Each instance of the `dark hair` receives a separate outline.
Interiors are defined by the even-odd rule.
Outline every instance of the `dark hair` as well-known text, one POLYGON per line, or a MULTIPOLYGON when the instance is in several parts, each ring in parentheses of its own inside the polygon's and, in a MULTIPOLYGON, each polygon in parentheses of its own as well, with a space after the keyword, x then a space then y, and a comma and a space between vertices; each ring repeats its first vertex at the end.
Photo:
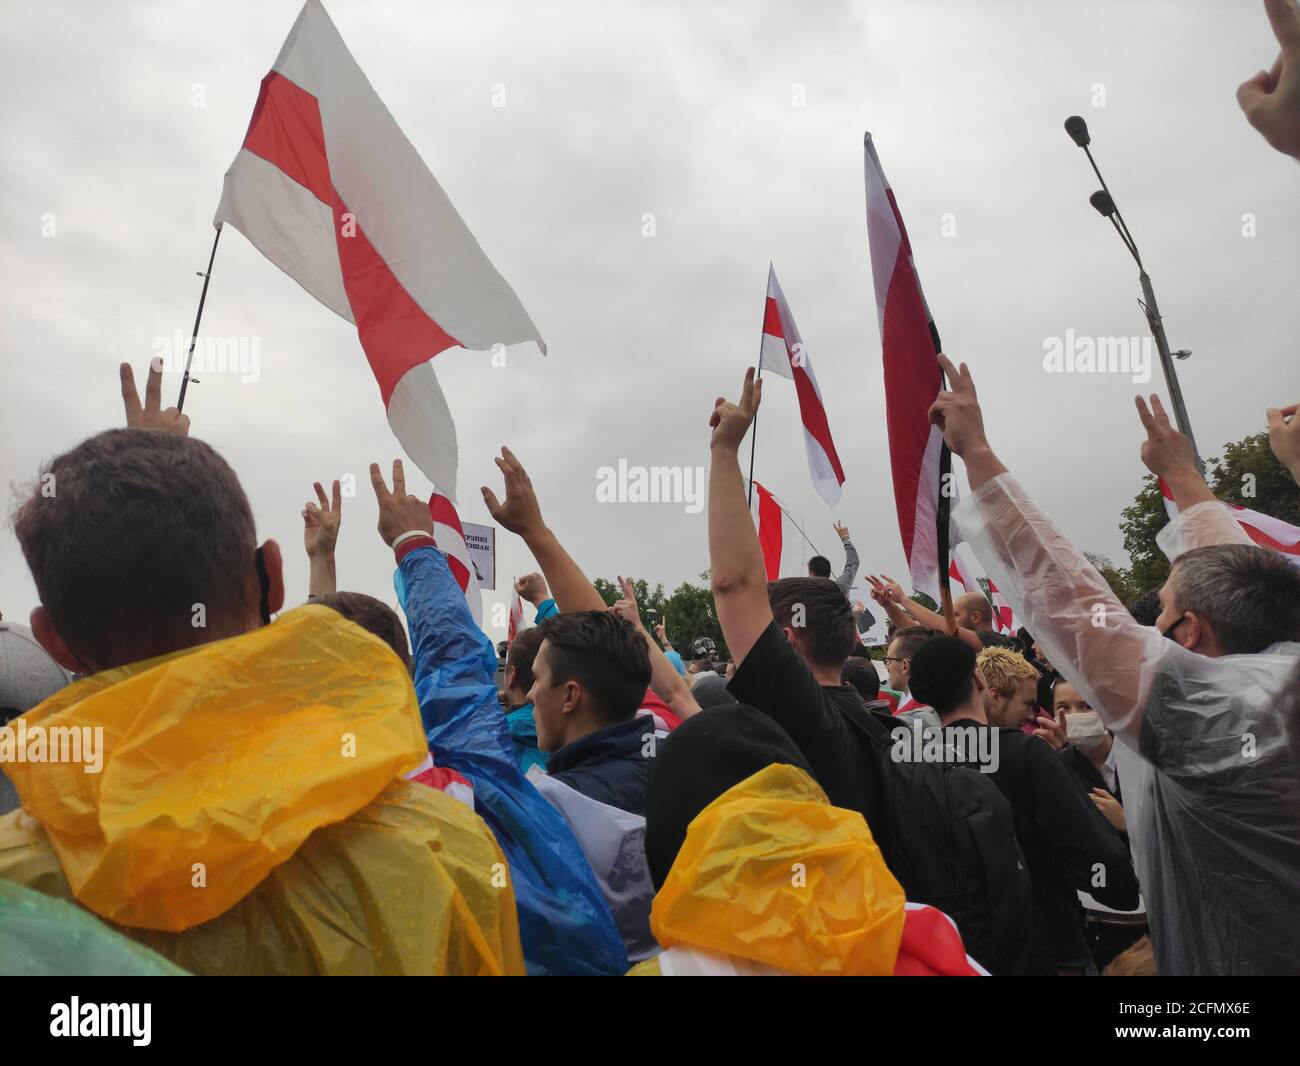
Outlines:
POLYGON ((865 701, 872 702, 878 698, 880 685, 879 675, 873 663, 868 659, 850 657, 845 662, 841 672, 842 681, 856 689, 865 701))
POLYGON ((769 603, 778 626, 798 629, 803 636, 803 646, 809 661, 819 666, 840 668, 859 638, 848 601, 835 581, 819 577, 791 577, 768 582, 769 603), (802 625, 794 625, 801 619, 794 617, 797 607, 802 607, 802 625))
POLYGON ((830 578, 831 574, 831 565, 829 561, 826 557, 819 555, 815 555, 808 560, 808 569, 811 576, 819 578, 830 578))
POLYGON ((895 630, 890 639, 891 645, 895 639, 901 641, 897 658, 906 659, 911 659, 919 648, 929 640, 939 635, 936 631, 923 626, 905 626, 895 630))
POLYGON ((330 608, 382 640, 394 651, 409 673, 413 669, 407 635, 397 613, 382 601, 362 593, 343 591, 324 594, 313 598, 310 602, 330 608))
POLYGON ((974 673, 977 665, 977 653, 960 638, 943 635, 928 640, 913 654, 910 675, 910 688, 912 696, 919 702, 930 705, 941 718, 972 700, 975 689, 974 673))
POLYGON ((1285 554, 1255 545, 1222 544, 1191 549, 1179 557, 1171 570, 1170 581, 1175 606, 1182 612, 1195 612, 1209 622, 1225 654, 1255 654, 1279 642, 1300 640, 1300 570, 1285 554))
POLYGON ((516 673, 516 686, 526 693, 532 688, 535 680, 533 669, 534 660, 544 638, 540 626, 534 626, 519 631, 511 643, 506 658, 506 671, 513 667, 516 673))
POLYGON ((1154 626, 1158 617, 1162 610, 1157 589, 1153 589, 1136 598, 1127 605, 1127 610, 1139 624, 1146 626, 1154 626))
POLYGON ((642 703, 651 675, 650 659, 644 640, 630 623, 606 611, 581 611, 556 615, 536 627, 548 648, 547 660, 553 686, 575 680, 592 699, 597 715, 610 724, 631 720, 642 703))
POLYGON ((234 631, 231 622, 257 608, 259 589, 254 563, 256 544, 251 507, 234 471, 210 446, 197 439, 157 430, 115 429, 97 434, 45 465, 41 481, 14 515, 13 526, 41 600, 55 628, 74 654, 103 669, 191 647, 234 631), (195 605, 205 608, 207 626, 193 625, 195 605))

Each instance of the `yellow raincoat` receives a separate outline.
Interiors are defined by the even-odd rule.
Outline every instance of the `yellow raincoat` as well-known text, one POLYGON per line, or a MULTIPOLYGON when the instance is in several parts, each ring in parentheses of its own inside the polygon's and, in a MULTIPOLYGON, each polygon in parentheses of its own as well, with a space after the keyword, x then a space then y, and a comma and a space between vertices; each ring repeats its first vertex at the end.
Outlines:
POLYGON ((70 898, 185 969, 198 974, 523 974, 516 910, 503 854, 481 818, 443 792, 402 779, 428 752, 410 676, 386 644, 326 607, 305 606, 254 632, 93 675, 56 694, 10 725, 32 759, 38 758, 34 731, 86 726, 102 734, 102 769, 88 774, 84 739, 82 762, 5 762, 24 807, 0 819, 0 876, 59 897, 70 898))
MULTIPOLYGON (((650 927, 661 947, 692 949, 743 972, 777 971, 803 975, 888 975, 894 972, 905 919, 905 893, 886 866, 861 813, 832 807, 824 792, 802 769, 775 763, 729 789, 695 817, 668 876, 653 902, 650 927)), ((660 975, 659 956, 633 967, 630 976, 660 975)))

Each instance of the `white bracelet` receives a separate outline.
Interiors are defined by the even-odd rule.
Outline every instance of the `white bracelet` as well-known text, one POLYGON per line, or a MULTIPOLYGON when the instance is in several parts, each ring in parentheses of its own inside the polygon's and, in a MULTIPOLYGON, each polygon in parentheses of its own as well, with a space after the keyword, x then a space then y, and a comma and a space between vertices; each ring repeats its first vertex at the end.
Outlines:
POLYGON ((426 537, 433 539, 431 534, 422 530, 410 530, 401 534, 394 539, 390 546, 395 552, 401 544, 407 540, 417 537, 426 537))

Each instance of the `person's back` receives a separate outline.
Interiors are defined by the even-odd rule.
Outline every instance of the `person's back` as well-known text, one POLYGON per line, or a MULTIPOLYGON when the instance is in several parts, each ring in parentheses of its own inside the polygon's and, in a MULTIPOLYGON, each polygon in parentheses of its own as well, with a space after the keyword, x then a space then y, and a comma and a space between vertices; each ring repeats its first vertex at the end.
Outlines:
POLYGON ((88 676, 48 699, 16 722, 28 745, 8 768, 24 806, 0 821, 0 876, 70 898, 198 973, 524 972, 513 892, 498 887, 503 854, 483 822, 451 798, 400 780, 427 757, 411 676, 389 646, 325 607, 305 607, 268 625, 285 600, 281 554, 274 540, 257 545, 250 505, 233 471, 210 446, 188 437, 188 418, 161 406, 162 364, 156 363, 142 405, 128 365, 121 368, 128 426, 98 434, 51 462, 15 515, 14 528, 42 602, 31 615, 33 634, 62 667, 88 676), (41 739, 75 745, 59 760, 37 758, 41 739), (389 870, 408 870, 396 884, 389 870))
POLYGON ((382 642, 323 606, 308 605, 252 633, 93 675, 53 696, 22 719, 27 738, 81 735, 84 755, 98 743, 99 772, 85 773, 85 762, 16 762, 10 767, 24 806, 0 820, 0 876, 75 901, 186 970, 198 974, 469 974, 524 972, 513 896, 494 887, 488 873, 505 859, 485 825, 470 809, 441 792, 401 779, 427 751, 414 694, 404 667, 382 642), (401 892, 387 871, 405 870, 401 892))
POLYGON ((941 716, 949 759, 979 766, 1010 802, 1015 829, 1033 885, 1033 905, 1042 964, 1052 972, 1095 970, 1084 932, 1083 914, 1075 889, 1083 889, 1108 906, 1126 910, 1137 905, 1137 885, 1125 841, 1094 808, 1049 744, 1012 726, 989 726, 985 709, 985 678, 977 671, 975 654, 967 644, 953 637, 939 637, 923 646, 912 659, 912 690, 941 716))

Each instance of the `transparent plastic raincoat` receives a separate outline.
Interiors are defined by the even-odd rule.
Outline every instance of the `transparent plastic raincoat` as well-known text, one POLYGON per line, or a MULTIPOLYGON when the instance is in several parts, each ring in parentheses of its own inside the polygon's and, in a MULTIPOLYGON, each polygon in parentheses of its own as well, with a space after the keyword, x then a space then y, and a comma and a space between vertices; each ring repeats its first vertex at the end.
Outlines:
POLYGON ((195 974, 519 974, 524 970, 513 896, 493 883, 493 869, 504 870, 504 855, 480 817, 446 794, 400 778, 427 756, 415 695, 403 665, 382 641, 323 606, 305 606, 251 633, 86 677, 10 723, 31 761, 6 762, 24 807, 0 819, 0 877, 70 899, 195 974), (102 767, 87 774, 88 762, 35 761, 34 729, 84 728, 102 740, 102 767))
POLYGON ((526 962, 529 974, 608 975, 625 973, 628 963, 622 939, 590 865, 564 818, 538 793, 519 768, 507 722, 495 692, 496 653, 491 641, 478 627, 442 552, 429 544, 402 554, 396 584, 410 632, 416 688, 429 748, 436 765, 461 773, 472 784, 475 808, 495 833, 508 859, 526 962))
MULTIPOLYGON (((1279 643, 1259 654, 1211 658, 1191 652, 1131 618, 1099 573, 1034 504, 1008 473, 988 481, 953 511, 961 533, 1053 664, 1085 697, 1119 739, 1118 758, 1130 839, 1147 909, 1158 970, 1163 974, 1293 974, 1300 965, 1300 783, 1278 707, 1300 659, 1300 643, 1279 643)), ((1249 542, 1222 504, 1208 502, 1186 510, 1161 535, 1161 545, 1172 557, 1189 547, 1214 543, 1249 542)))

